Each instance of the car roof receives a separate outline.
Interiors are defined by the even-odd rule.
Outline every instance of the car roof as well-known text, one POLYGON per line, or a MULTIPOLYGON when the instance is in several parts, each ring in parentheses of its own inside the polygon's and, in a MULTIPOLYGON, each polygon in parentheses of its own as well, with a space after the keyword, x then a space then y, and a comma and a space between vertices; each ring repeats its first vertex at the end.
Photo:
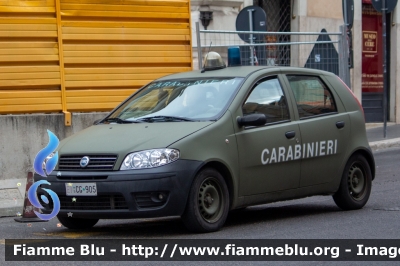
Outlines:
POLYGON ((204 71, 206 72, 202 73, 201 74, 201 70, 190 71, 173 74, 162 77, 157 80, 183 79, 190 78, 208 78, 212 77, 216 78, 221 77, 246 77, 252 73, 262 70, 266 69, 277 70, 281 70, 284 72, 294 72, 308 74, 316 74, 333 75, 333 73, 315 69, 304 68, 298 67, 270 66, 238 66, 234 67, 228 67, 221 69, 204 71))

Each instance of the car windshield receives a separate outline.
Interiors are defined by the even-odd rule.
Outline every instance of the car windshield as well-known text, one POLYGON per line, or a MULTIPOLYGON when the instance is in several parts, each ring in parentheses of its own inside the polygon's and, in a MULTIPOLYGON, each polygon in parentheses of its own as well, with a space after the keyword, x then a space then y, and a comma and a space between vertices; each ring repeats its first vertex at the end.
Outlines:
POLYGON ((233 97, 243 78, 211 78, 206 79, 191 79, 179 80, 157 81, 152 83, 137 93, 112 113, 105 121, 120 123, 151 122, 190 121, 216 120, 226 108, 228 104, 233 97))

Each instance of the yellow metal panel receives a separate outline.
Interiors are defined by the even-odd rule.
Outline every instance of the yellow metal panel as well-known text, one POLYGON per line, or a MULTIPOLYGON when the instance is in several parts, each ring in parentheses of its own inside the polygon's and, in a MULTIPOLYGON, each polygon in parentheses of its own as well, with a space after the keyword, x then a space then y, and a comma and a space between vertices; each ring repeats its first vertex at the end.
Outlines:
POLYGON ((46 48, 34 49, 36 48, 28 49, 1 49, 0 47, 0 55, 58 55, 58 48, 46 48))
POLYGON ((65 51, 63 56, 68 57, 190 57, 190 51, 93 51, 87 50, 89 51, 65 51))
MULTIPOLYGON (((144 45, 120 44, 116 45, 98 44, 64 44, 64 51, 189 51, 190 53, 190 49, 189 45, 144 45)), ((1 49, 1 42, 0 47, 1 49)))
MULTIPOLYGON (((117 67, 113 68, 109 67, 101 67, 97 68, 66 68, 65 71, 66 74, 132 74, 155 73, 161 73, 165 72, 165 68, 163 67, 150 67, 142 68, 144 67, 139 68, 131 67, 117 67)), ((170 71, 173 73, 189 71, 192 69, 189 67, 168 67, 168 71, 170 71)))
POLYGON ((98 103, 117 102, 121 102, 128 97, 122 96, 91 96, 89 97, 68 97, 68 102, 71 103, 98 103))
POLYGON ((33 37, 37 38, 40 37, 57 37, 57 32, 55 31, 0 31, 0 37, 33 37))
POLYGON ((30 18, 22 17, 0 17, 0 24, 56 24, 56 20, 55 18, 47 17, 28 17, 30 18))
POLYGON ((109 1, 109 4, 75 4, 67 3, 61 4, 61 9, 66 10, 94 10, 99 11, 103 10, 112 11, 123 11, 144 12, 161 12, 180 13, 184 13, 187 11, 187 7, 165 6, 154 6, 132 5, 118 5, 118 2, 109 1))
POLYGON ((68 90, 66 91, 67 97, 79 97, 90 96, 90 97, 94 95, 99 96, 124 96, 125 98, 132 94, 132 93, 136 91, 137 90, 131 89, 114 89, 110 90, 103 89, 99 90, 68 90))
POLYGON ((55 42, 36 42, 38 41, 33 42, 29 41, 30 42, 13 42, 9 41, 11 42, 0 42, 0 49, 8 49, 13 48, 11 49, 20 48, 57 48, 58 50, 58 44, 55 42))
POLYGON ((62 10, 61 13, 62 16, 71 16, 78 17, 76 16, 91 17, 114 17, 118 18, 122 17, 147 18, 170 18, 174 19, 179 18, 184 18, 189 19, 191 14, 185 13, 173 13, 151 12, 135 12, 113 11, 98 11, 76 10, 62 10))
POLYGON ((153 80, 111 80, 107 81, 66 81, 66 87, 94 87, 92 86, 99 87, 108 87, 112 86, 116 87, 119 86, 124 87, 133 86, 137 87, 142 86, 148 83, 153 80))
MULTIPOLYGON (((82 74, 66 75, 66 81, 83 81, 88 80, 86 81, 95 80, 135 80, 135 79, 139 80, 148 79, 150 80, 159 78, 159 77, 167 75, 172 73, 155 73, 153 74, 82 74)), ((1 76, 0 74, 0 78, 1 80, 1 76)))
MULTIPOLYGON (((120 27, 129 28, 160 28, 181 29, 190 29, 189 23, 165 22, 160 23, 159 21, 155 22, 148 22, 150 21, 142 22, 120 21, 79 21, 70 20, 66 21, 62 21, 62 26, 71 27, 85 27, 116 28, 122 28, 120 27)), ((0 22, 1 24, 1 19, 0 22)))
POLYGON ((61 94, 61 91, 47 90, 20 90, 4 91, 0 90, 0 99, 22 98, 60 98, 61 94))
MULTIPOLYGON (((64 40, 92 40, 90 41, 99 40, 134 40, 138 41, 142 40, 153 41, 190 41, 190 35, 147 35, 125 34, 63 34, 64 40)), ((1 38, 1 31, 0 36, 1 38)))
POLYGON ((29 31, 27 30, 36 31, 53 31, 57 30, 57 26, 54 24, 0 24, 0 31, 6 30, 21 31, 29 31))
POLYGON ((0 90, 1 88, 1 87, 5 87, 22 86, 28 86, 47 85, 60 85, 60 79, 33 79, 29 80, 2 80, 0 86, 0 90))
POLYGON ((17 6, 36 7, 46 7, 53 6, 53 8, 55 4, 54 0, 27 0, 0 0, 0 6, 17 6))
POLYGON ((71 115, 67 110, 67 105, 66 107, 67 102, 66 97, 65 76, 64 71, 65 66, 64 65, 63 42, 62 30, 61 19, 61 9, 60 0, 55 0, 56 6, 57 29, 58 34, 59 52, 60 55, 59 58, 61 80, 61 94, 62 110, 64 114, 64 124, 67 126, 71 126, 71 115))
POLYGON ((61 103, 61 101, 60 97, 50 98, 52 97, 44 98, 37 98, 29 97, 31 98, 27 98, 7 99, 1 99, 0 97, 0 106, 5 105, 22 105, 41 104, 48 104, 61 103))
MULTIPOLYGON (((64 60, 66 64, 74 64, 81 63, 79 64, 92 63, 102 64, 113 63, 169 63, 191 63, 190 58, 186 57, 65 57, 64 60)), ((0 60, 1 62, 1 55, 0 60)))
MULTIPOLYGON (((192 66, 193 62, 193 48, 191 44, 189 45, 190 49, 190 58, 191 66, 194 67, 192 66)), ((188 2, 188 12, 191 12, 191 4, 190 0, 188 2)), ((189 19, 190 27, 188 28, 192 29, 193 28, 192 25, 192 21, 193 20, 189 19)))
MULTIPOLYGON (((38 72, 34 73, 0 73, 0 80, 6 80, 17 79, 21 80, 30 79, 59 79, 60 77, 60 73, 58 72, 42 72, 36 73, 38 72)), ((1 83, 0 86, 2 86, 1 83)))
POLYGON ((63 112, 66 116, 66 125, 70 124, 70 111, 109 111, 142 86, 163 75, 191 70, 191 51, 190 4, 189 0, 28 0, 0 0, 0 36, 1 40, 0 45, 0 113, 47 112, 63 112))
POLYGON ((156 35, 190 35, 189 29, 156 29, 150 28, 152 29, 144 28, 95 28, 73 27, 63 27, 63 34, 118 34, 122 35, 131 34, 156 35))
POLYGON ((1 6, 0 4, 0 12, 15 12, 22 13, 20 12, 39 13, 53 13, 55 12, 55 8, 53 7, 39 7, 21 6, 1 6))
MULTIPOLYGON (((189 0, 137 0, 119 0, 118 3, 120 5, 139 5, 160 6, 184 6, 188 7, 189 3, 188 4, 189 0)), ((116 3, 116 1, 108 0, 61 0, 61 3, 73 3, 84 4, 82 3, 89 4, 99 4, 112 3, 116 3)))
POLYGON ((37 72, 55 72, 59 71, 59 66, 12 66, 8 67, 0 67, 0 73, 18 73, 37 72))
POLYGON ((21 61, 25 62, 32 61, 58 61, 58 59, 59 59, 57 55, 32 55, 28 56, 24 55, 12 55, 8 56, 0 55, 0 62, 14 62, 21 61))
POLYGON ((86 104, 78 103, 71 103, 67 102, 67 106, 68 110, 75 111, 101 111, 99 110, 105 111, 114 109, 120 102, 115 102, 101 103, 84 103, 86 104))
POLYGON ((15 113, 22 113, 41 112, 45 111, 54 112, 61 110, 61 104, 57 104, 51 103, 53 104, 40 104, 34 105, 36 104, 26 105, 19 105, 1 106, 0 104, 0 113, 6 113, 4 114, 15 113))

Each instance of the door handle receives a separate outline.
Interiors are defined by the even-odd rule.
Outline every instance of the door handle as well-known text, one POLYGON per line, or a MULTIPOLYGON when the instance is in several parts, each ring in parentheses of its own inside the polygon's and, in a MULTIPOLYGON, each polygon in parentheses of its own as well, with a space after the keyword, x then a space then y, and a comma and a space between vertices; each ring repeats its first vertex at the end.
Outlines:
POLYGON ((291 139, 294 138, 296 133, 294 132, 296 131, 289 131, 285 133, 285 135, 287 139, 291 139))
POLYGON ((343 128, 345 126, 345 122, 343 121, 338 121, 340 122, 336 122, 336 127, 339 129, 343 128))

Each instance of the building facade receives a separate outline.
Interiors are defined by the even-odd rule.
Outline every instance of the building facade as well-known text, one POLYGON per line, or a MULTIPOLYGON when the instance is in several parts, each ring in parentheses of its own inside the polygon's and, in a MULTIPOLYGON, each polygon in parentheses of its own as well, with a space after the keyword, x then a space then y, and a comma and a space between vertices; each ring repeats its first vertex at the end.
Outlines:
MULTIPOLYGON (((267 16, 266 31, 303 32, 320 32, 323 28, 328 32, 338 32, 340 26, 344 24, 341 0, 226 0, 208 0, 191 0, 192 18, 192 35, 194 39, 192 43, 196 47, 195 23, 199 21, 202 29, 201 18, 204 11, 212 11, 212 17, 206 29, 211 30, 226 30, 235 31, 236 18, 240 11, 247 6, 254 5, 263 8, 267 16)), ((367 122, 383 122, 383 68, 382 25, 382 14, 376 11, 373 7, 370 0, 354 0, 354 20, 351 31, 351 38, 352 66, 350 70, 350 77, 351 88, 364 107, 367 122)), ((387 91, 388 107, 387 117, 390 122, 400 123, 400 94, 397 88, 400 81, 399 73, 400 69, 400 56, 397 50, 397 45, 400 41, 400 13, 396 7, 393 12, 387 15, 386 27, 387 31, 387 58, 388 64, 387 91)), ((192 66, 197 67, 197 50, 194 46, 193 53, 194 62, 192 66)), ((275 64, 280 66, 279 61, 275 64)))

